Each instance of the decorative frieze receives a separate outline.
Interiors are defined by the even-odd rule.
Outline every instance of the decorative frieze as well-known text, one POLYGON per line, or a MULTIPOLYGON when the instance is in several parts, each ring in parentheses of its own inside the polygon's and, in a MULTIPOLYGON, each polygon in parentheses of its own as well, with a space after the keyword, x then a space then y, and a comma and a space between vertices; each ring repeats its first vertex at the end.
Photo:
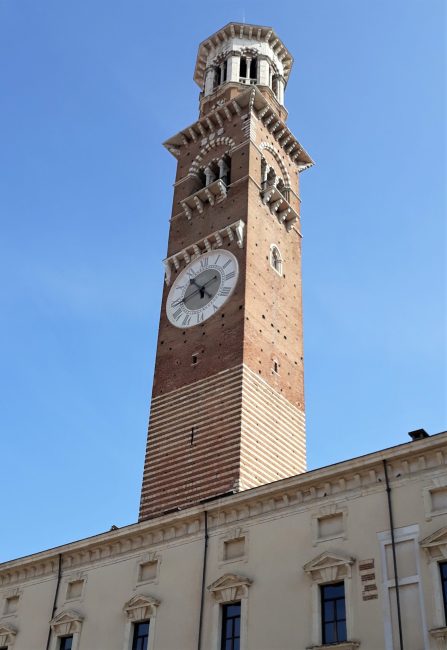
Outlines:
POLYGON ((212 233, 206 237, 201 239, 162 261, 165 267, 165 281, 168 286, 170 285, 172 273, 173 269, 179 270, 182 265, 188 264, 191 260, 196 258, 206 251, 221 247, 224 239, 228 238, 231 242, 235 240, 239 248, 243 248, 245 224, 241 219, 228 226, 212 233))
MULTIPOLYGON (((289 509, 295 511, 306 510, 331 498, 345 502, 349 496, 384 490, 383 451, 341 463, 334 467, 323 468, 286 479, 276 486, 266 485, 216 501, 215 509, 208 506, 209 531, 226 525, 244 525, 250 518, 277 513, 282 516, 289 509)), ((159 546, 173 540, 178 540, 203 534, 202 506, 197 506, 186 511, 164 516, 127 527, 123 530, 108 531, 92 540, 84 540, 72 543, 58 549, 37 554, 26 559, 9 561, 0 565, 0 588, 10 587, 32 580, 55 578, 58 570, 58 554, 62 553, 62 571, 113 561, 120 557, 159 546)), ((445 471, 447 455, 447 434, 441 434, 423 441, 405 444, 388 451, 387 458, 390 480, 399 482, 413 480, 423 472, 445 471), (420 457, 425 459, 425 470, 420 469, 420 457)), ((421 545, 431 557, 447 558, 447 529, 443 528, 422 540, 421 545)))

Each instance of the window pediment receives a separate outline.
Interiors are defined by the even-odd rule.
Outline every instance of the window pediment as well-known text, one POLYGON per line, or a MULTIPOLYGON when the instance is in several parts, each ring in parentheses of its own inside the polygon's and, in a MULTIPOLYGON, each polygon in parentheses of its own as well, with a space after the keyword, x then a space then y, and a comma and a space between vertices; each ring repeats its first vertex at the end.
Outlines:
POLYGON ((64 610, 57 615, 49 622, 52 630, 56 636, 60 636, 72 634, 80 631, 82 624, 83 616, 74 610, 64 610))
POLYGON ((314 582, 321 583, 335 581, 351 576, 351 567, 355 560, 351 557, 328 552, 324 552, 303 567, 304 571, 309 575, 314 582))
POLYGON ((124 609, 129 620, 134 621, 138 621, 155 617, 156 609, 161 602, 151 596, 139 595, 133 596, 125 605, 124 609))
POLYGON ((420 542, 421 547, 424 548, 430 558, 434 560, 447 560, 447 527, 443 527, 420 542))
POLYGON ((9 624, 0 624, 0 646, 8 647, 13 645, 17 631, 15 627, 9 624))
POLYGON ((216 601, 216 602, 223 603, 231 602, 239 600, 248 596, 248 587, 252 584, 252 580, 244 576, 233 574, 226 574, 208 586, 208 589, 216 601))

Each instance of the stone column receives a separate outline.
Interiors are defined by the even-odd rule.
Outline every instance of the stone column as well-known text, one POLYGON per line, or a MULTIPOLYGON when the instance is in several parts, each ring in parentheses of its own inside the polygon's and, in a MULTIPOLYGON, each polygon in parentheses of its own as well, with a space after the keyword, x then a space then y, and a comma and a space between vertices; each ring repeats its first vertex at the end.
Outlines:
POLYGON ((284 89, 285 85, 284 78, 282 77, 278 77, 277 82, 277 98, 280 104, 284 105, 284 89))
POLYGON ((210 184, 215 180, 215 176, 213 172, 210 168, 211 167, 206 167, 204 170, 206 181, 206 186, 208 186, 210 184))
POLYGON ((215 71, 213 66, 211 66, 206 69, 205 74, 205 80, 204 95, 206 96, 212 93, 214 88, 214 81, 215 71))
POLYGON ((258 57, 258 72, 259 84, 261 85, 270 86, 270 78, 269 80, 270 74, 269 63, 267 59, 258 57))
POLYGON ((240 54, 231 54, 227 60, 227 81, 235 82, 239 82, 240 58, 240 54))
POLYGON ((221 179, 226 176, 227 172, 228 172, 229 168, 227 164, 224 159, 220 159, 218 162, 219 172, 219 178, 221 179))

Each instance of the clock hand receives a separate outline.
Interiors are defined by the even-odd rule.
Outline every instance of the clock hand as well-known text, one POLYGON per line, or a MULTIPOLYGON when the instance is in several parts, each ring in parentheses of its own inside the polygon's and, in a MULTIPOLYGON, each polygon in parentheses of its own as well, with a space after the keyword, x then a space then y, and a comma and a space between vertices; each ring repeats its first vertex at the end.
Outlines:
POLYGON ((205 294, 211 299, 212 295, 203 289, 212 282, 217 279, 218 275, 214 276, 203 285, 201 287, 194 279, 190 280, 190 284, 194 284, 198 287, 195 291, 188 295, 186 299, 184 298, 178 300, 171 304, 172 309, 173 308, 180 305, 180 304, 185 302, 185 300, 189 300, 192 297, 198 294, 203 292, 205 294))

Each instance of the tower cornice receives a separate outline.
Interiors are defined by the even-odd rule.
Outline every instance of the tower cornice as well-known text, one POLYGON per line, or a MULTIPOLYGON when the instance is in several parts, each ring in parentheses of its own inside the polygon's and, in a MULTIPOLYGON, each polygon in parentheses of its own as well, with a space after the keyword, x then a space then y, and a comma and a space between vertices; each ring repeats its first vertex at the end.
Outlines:
POLYGON ((230 43, 236 39, 246 39, 260 43, 267 43, 283 66, 284 77, 287 82, 293 62, 293 57, 285 46, 272 27, 235 22, 231 22, 200 43, 197 58, 194 74, 194 81, 202 88, 204 84, 207 61, 209 54, 217 50, 227 43, 231 47, 230 43))
POLYGON ((163 143, 166 149, 178 159, 181 155, 183 148, 197 142, 201 143, 211 137, 215 137, 224 133, 225 122, 251 113, 266 126, 273 137, 284 149, 290 160, 296 164, 299 172, 314 165, 314 162, 289 129, 286 124, 279 116, 271 104, 264 96, 259 89, 254 87, 219 105, 210 113, 183 129, 163 143))

